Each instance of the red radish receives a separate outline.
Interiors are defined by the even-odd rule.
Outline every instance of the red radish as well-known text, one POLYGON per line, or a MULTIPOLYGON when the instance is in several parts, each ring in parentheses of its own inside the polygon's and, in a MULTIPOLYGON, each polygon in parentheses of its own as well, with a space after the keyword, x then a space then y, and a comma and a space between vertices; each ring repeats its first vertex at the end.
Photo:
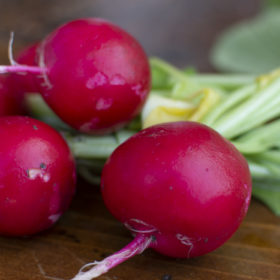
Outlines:
POLYGON ((14 236, 31 235, 46 229, 54 224, 68 207, 71 201, 75 191, 76 174, 74 160, 68 146, 63 138, 59 133, 49 126, 39 121, 28 117, 18 116, 0 117, 0 152, 1 156, 0 163, 0 235, 14 236))
MULTIPOLYGON (((39 91, 39 87, 36 82, 36 79, 33 74, 27 74, 29 73, 24 74, 22 73, 16 74, 18 73, 13 73, 12 72, 11 77, 14 82, 15 89, 16 89, 18 94, 23 95, 26 93, 38 93, 39 91)), ((39 43, 35 43, 23 49, 16 57, 16 63, 20 64, 21 65, 25 65, 36 66, 37 56, 37 50, 39 43)))
POLYGON ((234 146, 215 131, 204 125, 191 122, 173 122, 154 126, 143 130, 133 136, 117 148, 108 160, 103 170, 101 189, 105 203, 111 213, 131 231, 136 238, 123 249, 100 262, 92 263, 93 267, 86 272, 80 271, 75 280, 83 280, 95 278, 116 265, 149 247, 165 255, 178 258, 188 258, 203 255, 222 245, 238 228, 247 211, 251 195, 251 179, 248 165, 245 159, 234 146))
POLYGON ((6 76, 0 76, 0 116, 12 115, 21 114, 22 110, 20 102, 16 95, 14 93, 13 89, 13 85, 11 82, 10 77, 5 75, 6 76))
MULTIPOLYGON (((19 114, 27 113, 27 109, 25 108, 25 104, 24 97, 25 99, 25 94, 30 93, 39 93, 39 87, 36 82, 36 79, 33 74, 23 73, 10 73, 7 79, 10 89, 10 94, 13 94, 19 106, 20 110, 19 114)), ((16 58, 16 62, 15 63, 35 66, 36 60, 36 50, 38 45, 37 43, 27 47, 20 52, 16 58)))
POLYGON ((38 47, 38 67, 21 65, 1 66, 0 72, 14 72, 25 71, 37 76, 40 85, 40 92, 48 104, 61 119, 73 127, 83 132, 90 133, 102 133, 114 131, 124 125, 139 113, 147 97, 150 87, 150 70, 147 56, 137 41, 129 34, 119 27, 105 20, 96 18, 89 18, 71 21, 60 27, 45 38, 38 47))

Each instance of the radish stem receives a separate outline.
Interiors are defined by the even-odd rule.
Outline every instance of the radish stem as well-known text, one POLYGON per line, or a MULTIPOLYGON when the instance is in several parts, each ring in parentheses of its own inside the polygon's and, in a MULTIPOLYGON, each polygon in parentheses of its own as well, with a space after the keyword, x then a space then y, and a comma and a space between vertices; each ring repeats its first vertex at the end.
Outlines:
POLYGON ((36 66, 20 65, 3 65, 1 66, 0 67, 0 74, 7 73, 26 73, 39 74, 43 74, 47 72, 47 69, 45 68, 40 67, 36 66))
POLYGON ((89 280, 97 277, 105 273, 109 270, 123 262, 138 254, 141 254, 145 249, 149 248, 154 239, 155 238, 151 235, 137 234, 133 241, 131 242, 119 251, 111 255, 100 262, 94 261, 96 262, 89 263, 83 266, 79 272, 72 280, 89 280), (82 271, 86 268, 91 267, 88 271, 82 271))
MULTIPOLYGON (((214 123, 211 127, 215 129, 227 138, 232 138, 237 136, 241 133, 249 129, 254 128, 247 125, 254 121, 255 117, 258 116, 258 113, 263 107, 271 102, 273 102, 279 93, 280 83, 280 78, 278 78, 269 85, 263 89, 262 88, 250 98, 236 108, 234 108, 214 123), (244 122, 248 128, 244 131, 244 122)), ((262 122, 260 119, 260 123, 263 123, 268 120, 264 117, 262 122)))
POLYGON ((171 77, 178 81, 190 83, 191 81, 200 85, 209 87, 210 86, 220 87, 228 89, 235 88, 246 85, 253 82, 257 76, 251 75, 247 75, 225 74, 199 74, 189 75, 180 70, 168 63, 158 58, 151 58, 150 61, 151 66, 160 69, 171 77))
POLYGON ((210 126, 231 108, 238 105, 239 104, 251 96, 255 93, 257 87, 253 84, 254 85, 249 85, 241 88, 236 91, 230 95, 229 95, 225 98, 224 102, 219 105, 212 110, 206 117, 203 121, 206 124, 210 126))
POLYGON ((96 136, 83 135, 73 136, 69 134, 64 135, 73 153, 76 158, 82 158, 87 159, 96 158, 108 158, 114 150, 116 148, 123 142, 136 132, 130 131, 120 131, 114 135, 96 136))

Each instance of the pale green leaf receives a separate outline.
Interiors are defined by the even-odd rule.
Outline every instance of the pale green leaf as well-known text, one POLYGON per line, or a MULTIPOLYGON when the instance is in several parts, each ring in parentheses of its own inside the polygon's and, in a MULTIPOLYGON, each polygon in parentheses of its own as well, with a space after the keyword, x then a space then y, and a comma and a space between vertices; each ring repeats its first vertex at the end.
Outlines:
POLYGON ((221 35, 214 46, 211 53, 211 60, 214 66, 218 69, 224 71, 255 73, 264 73, 276 68, 280 67, 280 8, 268 9, 253 20, 243 22, 234 26, 221 35))

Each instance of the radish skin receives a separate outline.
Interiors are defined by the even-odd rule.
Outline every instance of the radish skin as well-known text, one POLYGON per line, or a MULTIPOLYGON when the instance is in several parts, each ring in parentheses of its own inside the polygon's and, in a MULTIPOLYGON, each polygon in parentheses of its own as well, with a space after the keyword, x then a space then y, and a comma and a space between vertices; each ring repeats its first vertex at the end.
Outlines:
POLYGON ((0 76, 0 116, 17 115, 22 114, 23 111, 21 107, 21 103, 16 94, 14 93, 13 88, 13 83, 11 83, 10 76, 8 75, 3 75, 5 76, 0 76))
POLYGON ((0 234, 8 236, 18 236, 31 235, 44 230, 52 226, 68 208, 75 193, 76 173, 74 159, 67 144, 61 135, 55 130, 46 124, 32 118, 20 116, 0 117, 0 151, 1 155, 0 166, 0 234))
MULTIPOLYGON (((8 74, 7 80, 9 84, 9 90, 10 94, 14 96, 18 103, 21 110, 19 113, 20 115, 29 113, 26 107, 25 100, 26 94, 31 93, 38 93, 39 89, 35 78, 33 73, 19 72, 14 73, 15 69, 23 70, 27 68, 29 72, 31 69, 34 73, 34 66, 36 66, 36 52, 38 45, 37 43, 29 46, 20 51, 17 55, 15 61, 12 55, 12 49, 9 55, 11 63, 11 66, 0 66, 0 71, 7 72, 12 71, 8 74)), ((40 73, 42 69, 37 69, 36 72, 40 73)), ((12 47, 10 44, 10 50, 12 47)))

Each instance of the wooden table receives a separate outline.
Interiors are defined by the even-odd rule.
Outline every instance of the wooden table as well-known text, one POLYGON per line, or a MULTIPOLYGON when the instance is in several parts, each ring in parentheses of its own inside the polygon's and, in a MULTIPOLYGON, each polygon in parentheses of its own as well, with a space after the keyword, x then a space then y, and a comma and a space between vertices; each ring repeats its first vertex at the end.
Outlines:
MULTIPOLYGON (((213 71, 208 59, 209 50, 216 37, 224 28, 241 19, 253 16, 259 10, 260 0, 233 0, 229 1, 213 0, 199 0, 193 1, 179 0, 173 1, 169 0, 113 0, 63 0, 59 1, 29 0, 0 0, 0 58, 3 63, 7 63, 7 45, 10 30, 15 30, 15 51, 34 41, 39 40, 59 24, 73 18, 89 16, 96 16, 108 18, 129 31, 141 42, 149 55, 159 56, 179 66, 192 65, 200 70, 213 71)), ((121 248, 131 240, 129 232, 107 212, 102 202, 98 187, 89 185, 79 179, 77 194, 70 208, 55 226, 45 232, 29 238, 10 238, 0 237, 0 280, 11 280, 68 279, 74 276, 82 265, 93 260, 99 260, 121 248)), ((150 249, 121 265, 98 279, 109 280, 169 280, 214 280, 280 279, 280 218, 276 217, 262 204, 253 199, 248 215, 240 228, 229 241, 220 248, 210 254, 190 260, 171 259, 160 255, 150 249)))

